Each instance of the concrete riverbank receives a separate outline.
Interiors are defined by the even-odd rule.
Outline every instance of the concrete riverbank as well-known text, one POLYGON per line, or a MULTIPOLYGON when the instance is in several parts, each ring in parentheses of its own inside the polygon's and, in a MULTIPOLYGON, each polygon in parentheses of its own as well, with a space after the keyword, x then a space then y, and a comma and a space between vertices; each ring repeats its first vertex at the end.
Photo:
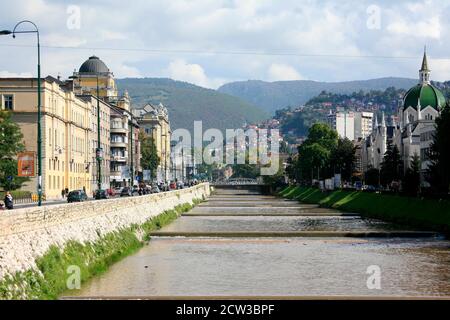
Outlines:
POLYGON ((93 274, 103 270, 111 263, 140 247, 145 236, 150 230, 154 230, 171 221, 184 211, 190 209, 193 204, 209 196, 210 190, 209 184, 205 183, 190 188, 152 195, 41 207, 27 208, 4 212, 0 216, 0 298, 52 298, 64 289, 67 274, 64 266, 76 265, 85 273, 80 275, 84 280, 93 274), (58 282, 58 287, 54 287, 49 280, 58 282))

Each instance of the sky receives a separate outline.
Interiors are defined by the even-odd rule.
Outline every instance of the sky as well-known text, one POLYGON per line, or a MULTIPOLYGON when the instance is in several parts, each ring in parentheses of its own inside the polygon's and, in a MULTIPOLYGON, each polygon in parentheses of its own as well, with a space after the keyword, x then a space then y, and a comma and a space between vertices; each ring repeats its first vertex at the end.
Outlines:
MULTIPOLYGON (((450 80, 450 18, 450 0, 401 0, 391 1, 341 0, 337 1, 323 0, 137 0, 130 1, 116 0, 65 1, 57 0, 17 0, 0 2, 0 29, 12 29, 17 22, 25 19, 34 21, 40 29, 43 75, 68 77, 91 55, 100 56, 117 78, 134 77, 167 77, 214 89, 228 82, 251 80, 275 81, 304 79, 330 82, 369 79, 390 76, 417 78, 425 44, 428 52, 432 80, 450 80)), ((0 36, 0 77, 36 75, 36 57, 35 38, 28 34, 18 34, 14 40, 11 36, 0 36)), ((18 28, 24 30, 32 26, 24 24, 18 28)))

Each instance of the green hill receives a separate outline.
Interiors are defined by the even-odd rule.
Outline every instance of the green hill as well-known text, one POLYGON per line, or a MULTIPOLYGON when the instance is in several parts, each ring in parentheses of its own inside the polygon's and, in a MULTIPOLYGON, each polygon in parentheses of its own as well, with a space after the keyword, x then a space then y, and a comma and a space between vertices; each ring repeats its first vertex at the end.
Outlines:
POLYGON ((125 89, 129 92, 134 107, 141 108, 147 103, 157 104, 161 102, 168 108, 172 129, 181 128, 185 128, 192 131, 194 120, 203 120, 203 130, 210 128, 217 128, 223 130, 227 128, 240 128, 245 122, 253 122, 265 119, 270 116, 261 109, 236 97, 209 89, 206 89, 189 83, 162 78, 126 78, 117 80, 117 85, 122 93, 125 89))
POLYGON ((394 87, 398 89, 408 89, 419 81, 415 79, 388 77, 390 78, 384 78, 368 80, 341 82, 321 82, 304 80, 292 81, 267 82, 254 80, 228 83, 219 88, 218 91, 238 97, 252 104, 260 106, 267 112, 273 114, 276 110, 290 106, 294 107, 302 105, 312 98, 318 95, 323 91, 342 94, 350 94, 361 90, 365 91, 376 90, 384 90, 389 87, 394 87))

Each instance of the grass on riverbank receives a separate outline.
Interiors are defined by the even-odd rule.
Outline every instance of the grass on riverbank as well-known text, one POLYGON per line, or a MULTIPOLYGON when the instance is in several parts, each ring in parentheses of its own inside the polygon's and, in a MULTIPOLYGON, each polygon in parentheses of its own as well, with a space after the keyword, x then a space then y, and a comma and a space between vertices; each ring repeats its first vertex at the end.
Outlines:
POLYGON ((318 204, 323 207, 334 208, 345 211, 359 213, 364 216, 375 218, 419 228, 424 228, 450 233, 450 201, 446 200, 436 200, 405 197, 393 195, 384 195, 380 194, 356 191, 348 191, 340 190, 328 192, 323 192, 316 188, 300 187, 296 187, 290 186, 280 192, 281 196, 291 199, 295 199, 305 203, 309 203, 318 204))
MULTIPOLYGON (((150 219, 141 225, 134 225, 102 236, 94 243, 82 243, 75 241, 70 241, 66 243, 63 250, 56 246, 51 246, 45 255, 35 260, 38 270, 28 270, 24 272, 19 272, 12 276, 5 277, 0 283, 0 299, 55 299, 68 288, 67 283, 71 276, 70 266, 77 266, 80 271, 80 279, 82 283, 91 278, 106 271, 110 265, 129 255, 134 253, 144 245, 149 239, 149 233, 159 229, 173 221, 183 213, 192 209, 193 205, 186 203, 150 219)), ((194 200, 195 205, 203 200, 194 200)))

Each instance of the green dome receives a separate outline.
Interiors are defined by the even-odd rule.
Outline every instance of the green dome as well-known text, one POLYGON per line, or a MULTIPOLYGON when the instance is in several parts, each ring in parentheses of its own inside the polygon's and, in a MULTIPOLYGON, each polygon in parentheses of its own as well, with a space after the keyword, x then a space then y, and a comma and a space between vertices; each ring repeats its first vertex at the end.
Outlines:
POLYGON ((412 107, 417 110, 418 101, 420 100, 421 110, 429 106, 430 106, 439 111, 439 110, 445 106, 446 100, 444 96, 441 91, 430 84, 418 84, 412 88, 405 94, 403 108, 406 109, 409 107, 412 107))

